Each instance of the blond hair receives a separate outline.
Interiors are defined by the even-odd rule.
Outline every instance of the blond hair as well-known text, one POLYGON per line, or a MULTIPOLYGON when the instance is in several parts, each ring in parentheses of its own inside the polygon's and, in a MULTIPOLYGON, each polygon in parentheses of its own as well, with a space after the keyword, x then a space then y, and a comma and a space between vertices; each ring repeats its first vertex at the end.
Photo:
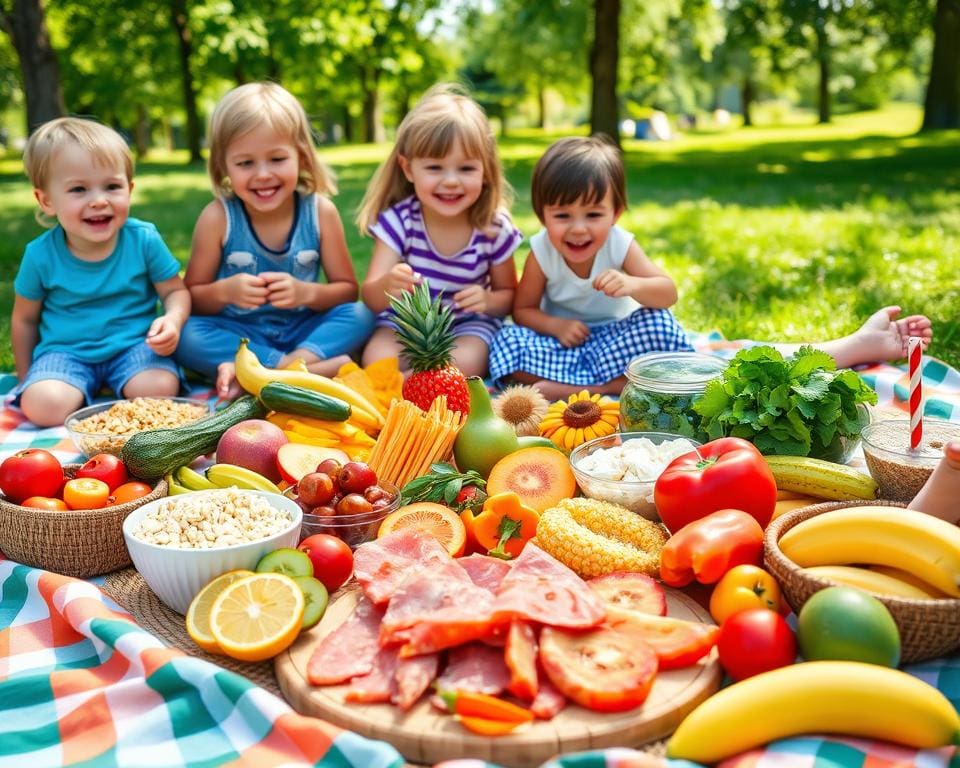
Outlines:
POLYGON ((360 206, 356 222, 362 233, 368 236, 381 211, 414 193, 413 184, 405 177, 398 158, 442 158, 450 152, 456 141, 460 142, 466 155, 480 159, 483 172, 483 187, 478 199, 469 209, 469 221, 473 227, 483 230, 489 229, 497 212, 511 203, 512 192, 504 177, 500 164, 493 132, 482 108, 468 96, 463 88, 454 84, 437 84, 430 89, 404 118, 398 128, 395 145, 387 159, 379 166, 368 187, 360 206))
POLYGON ((49 180, 51 163, 56 154, 68 143, 72 143, 89 153, 95 164, 104 167, 122 165, 128 181, 132 181, 134 164, 129 147, 121 135, 114 130, 94 120, 74 117, 62 117, 42 124, 28 139, 23 154, 24 170, 34 188, 45 189, 49 180))
POLYGON ((317 156, 311 128, 304 108, 291 93, 276 83, 259 82, 245 84, 231 90, 220 99, 215 108, 210 121, 208 171, 215 195, 228 198, 233 195, 227 176, 226 153, 231 142, 265 123, 278 133, 288 138, 297 149, 299 162, 299 176, 298 189, 304 193, 334 194, 336 190, 334 175, 317 156))

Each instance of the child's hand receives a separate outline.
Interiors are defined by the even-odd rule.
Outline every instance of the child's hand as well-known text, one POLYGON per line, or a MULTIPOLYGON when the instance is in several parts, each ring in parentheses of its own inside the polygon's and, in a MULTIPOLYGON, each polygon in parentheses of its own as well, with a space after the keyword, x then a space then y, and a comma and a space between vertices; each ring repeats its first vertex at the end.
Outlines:
POLYGON ((607 269, 600 273, 595 279, 593 283, 594 289, 601 292, 610 297, 621 297, 631 295, 633 290, 632 278, 624 273, 614 269, 607 269))
POLYGON ((305 302, 300 289, 302 283, 286 272, 265 272, 258 275, 265 281, 267 289, 267 301, 272 305, 281 309, 292 309, 300 306, 305 302))
POLYGON ((466 313, 486 313, 487 305, 488 291, 480 286, 475 285, 471 285, 454 294, 453 299, 455 308, 460 311, 466 313))
POLYGON ((590 329, 586 324, 578 320, 555 318, 556 330, 554 334, 555 338, 566 348, 573 348, 581 345, 586 341, 590 334, 590 329))
POLYGON ((245 273, 240 273, 223 280, 226 302, 237 306, 243 309, 255 309, 266 303, 268 292, 266 281, 259 275, 253 275, 245 273))
POLYGON ((411 290, 421 282, 421 278, 407 263, 398 263, 392 267, 386 276, 384 289, 389 296, 394 297, 411 290))
POLYGON ((178 344, 180 333, 180 328, 178 324, 165 315, 155 318, 151 324, 146 337, 147 346, 158 355, 167 356, 174 352, 178 344))

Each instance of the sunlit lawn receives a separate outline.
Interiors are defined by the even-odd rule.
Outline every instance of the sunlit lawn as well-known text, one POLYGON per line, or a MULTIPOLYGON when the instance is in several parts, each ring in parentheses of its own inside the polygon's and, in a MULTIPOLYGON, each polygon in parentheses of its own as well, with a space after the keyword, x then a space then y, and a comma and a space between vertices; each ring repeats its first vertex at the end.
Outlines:
MULTIPOLYGON (((901 106, 840 117, 829 127, 813 126, 807 118, 789 125, 693 133, 671 143, 626 142, 630 207, 622 220, 652 257, 671 272, 680 286, 679 318, 691 330, 721 330, 727 337, 794 341, 824 338, 853 330, 875 307, 895 303, 930 316, 935 324, 934 354, 960 367, 960 140, 957 132, 916 136, 920 115, 915 108, 901 106)), ((133 214, 156 223, 177 257, 186 262, 193 222, 210 195, 203 167, 184 165, 182 156, 155 156, 139 164, 133 214)), ((9 156, 0 166, 0 367, 11 368, 8 322, 13 279, 24 244, 41 232, 33 219, 33 200, 17 159, 9 156)), ((357 233, 351 219, 370 175, 388 146, 326 147, 321 153, 338 173, 341 190, 336 201, 344 219, 358 274, 363 277, 371 245, 357 233)), ((501 150, 509 179, 517 191, 513 217, 526 235, 538 227, 529 205, 529 179, 534 162, 555 134, 526 131, 502 140, 501 150)))

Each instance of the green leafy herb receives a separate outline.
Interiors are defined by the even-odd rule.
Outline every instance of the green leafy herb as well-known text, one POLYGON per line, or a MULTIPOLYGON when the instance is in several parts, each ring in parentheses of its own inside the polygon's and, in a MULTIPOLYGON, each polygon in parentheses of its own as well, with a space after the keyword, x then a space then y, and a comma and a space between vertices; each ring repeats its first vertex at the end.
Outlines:
POLYGON ((407 504, 419 501, 428 501, 443 504, 452 508, 459 513, 465 508, 476 506, 481 503, 487 496, 482 492, 485 488, 485 481, 481 475, 473 470, 463 473, 458 472, 454 466, 448 463, 441 462, 431 465, 429 473, 408 482, 401 490, 401 504, 407 504), (456 500, 462 489, 471 486, 476 487, 480 492, 458 505, 456 500))
POLYGON ((742 437, 754 443, 762 453, 834 458, 839 455, 843 442, 858 435, 863 424, 859 403, 877 404, 877 396, 853 370, 837 370, 832 356, 811 347, 803 347, 787 360, 771 346, 756 346, 738 352, 721 376, 707 384, 704 394, 694 402, 693 408, 702 418, 700 427, 710 439, 726 436, 742 437))

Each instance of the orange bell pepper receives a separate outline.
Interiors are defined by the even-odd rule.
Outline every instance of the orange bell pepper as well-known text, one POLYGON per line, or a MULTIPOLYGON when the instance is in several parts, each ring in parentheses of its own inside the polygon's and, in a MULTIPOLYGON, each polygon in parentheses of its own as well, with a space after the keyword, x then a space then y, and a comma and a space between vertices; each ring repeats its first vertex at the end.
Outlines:
POLYGON ((703 584, 715 584, 729 569, 742 564, 758 565, 761 561, 763 548, 763 529, 752 515, 738 509, 725 509, 711 513, 684 526, 668 539, 661 553, 660 573, 662 581, 669 586, 680 587, 690 584, 694 579, 703 584))
POLYGON ((718 582, 710 598, 709 611, 715 621, 720 624, 727 618, 743 610, 755 608, 764 608, 777 612, 780 606, 781 591, 775 577, 756 565, 743 564, 730 569, 718 582))
POLYGON ((539 513, 521 502, 517 493, 508 491, 488 497, 485 501, 481 512, 462 519, 468 527, 468 538, 473 537, 488 555, 505 559, 512 559, 518 556, 526 543, 536 535, 539 513))

